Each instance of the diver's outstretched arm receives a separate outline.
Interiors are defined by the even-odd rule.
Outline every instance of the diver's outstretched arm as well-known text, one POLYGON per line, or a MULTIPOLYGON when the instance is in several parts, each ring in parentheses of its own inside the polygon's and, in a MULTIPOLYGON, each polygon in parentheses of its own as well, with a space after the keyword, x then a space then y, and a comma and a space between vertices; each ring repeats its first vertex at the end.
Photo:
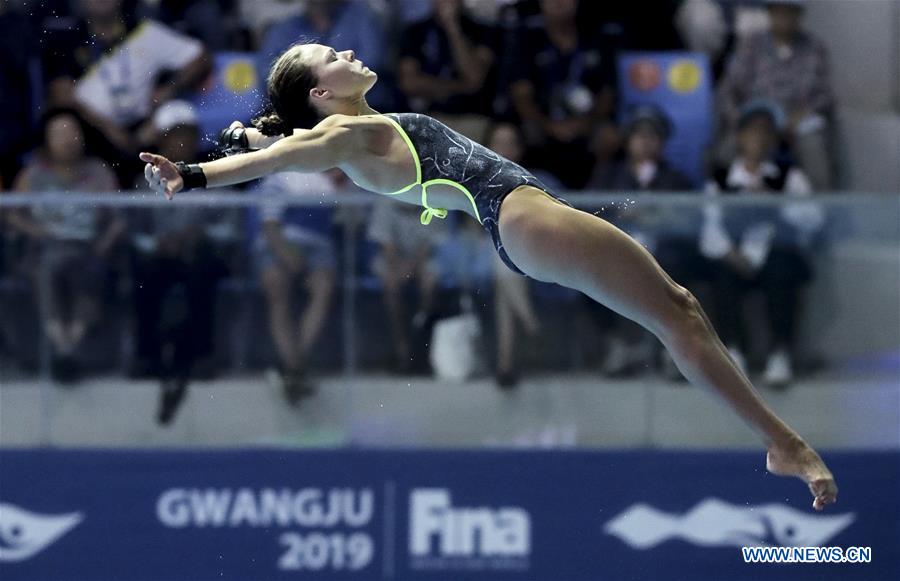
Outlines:
POLYGON ((222 187, 244 182, 281 171, 318 172, 336 167, 349 160, 356 152, 361 151, 361 132, 332 121, 321 123, 313 129, 281 139, 265 149, 187 167, 193 173, 193 177, 187 176, 176 164, 162 156, 149 153, 140 153, 140 159, 145 162, 145 177, 152 188, 172 199, 175 193, 185 188, 185 177, 196 183, 190 183, 188 187, 222 187))

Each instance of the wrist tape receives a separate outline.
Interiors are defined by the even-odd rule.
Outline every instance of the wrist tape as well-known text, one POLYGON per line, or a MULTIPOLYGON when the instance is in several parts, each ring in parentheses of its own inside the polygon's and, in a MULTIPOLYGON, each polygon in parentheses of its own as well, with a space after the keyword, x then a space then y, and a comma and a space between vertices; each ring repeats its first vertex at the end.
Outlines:
POLYGON ((183 180, 184 185, 182 189, 187 190, 201 188, 207 187, 207 179, 202 169, 199 164, 187 164, 183 162, 177 162, 175 165, 183 180))

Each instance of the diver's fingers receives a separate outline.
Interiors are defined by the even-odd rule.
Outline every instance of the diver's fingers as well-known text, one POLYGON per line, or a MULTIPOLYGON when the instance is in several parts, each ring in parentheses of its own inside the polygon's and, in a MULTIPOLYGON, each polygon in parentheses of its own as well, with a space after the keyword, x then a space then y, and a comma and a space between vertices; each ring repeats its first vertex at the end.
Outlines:
POLYGON ((168 200, 172 200, 175 192, 170 191, 168 187, 168 181, 164 178, 160 180, 160 185, 164 194, 168 200))
POLYGON ((155 166, 157 166, 161 163, 167 159, 165 157, 146 152, 141 152, 138 157, 143 161, 150 163, 155 166))
POLYGON ((813 509, 821 511, 825 506, 836 503, 837 493, 837 486, 833 479, 828 478, 811 481, 809 485, 809 489, 814 496, 813 509))

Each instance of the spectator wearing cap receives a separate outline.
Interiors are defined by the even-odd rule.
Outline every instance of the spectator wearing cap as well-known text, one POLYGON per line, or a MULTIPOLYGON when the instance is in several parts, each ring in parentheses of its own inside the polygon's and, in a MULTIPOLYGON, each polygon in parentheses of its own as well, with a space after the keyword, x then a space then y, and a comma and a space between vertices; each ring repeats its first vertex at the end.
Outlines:
MULTIPOLYGON (((12 229, 25 235, 30 241, 36 255, 30 272, 41 304, 42 324, 53 350, 50 369, 55 380, 65 383, 76 381, 81 373, 77 350, 90 329, 100 322, 109 269, 108 260, 124 229, 124 222, 116 213, 80 205, 61 203, 36 205, 28 210, 10 212, 6 218, 12 229)), ((61 193, 112 192, 117 186, 115 176, 102 161, 89 155, 85 148, 86 124, 75 109, 58 108, 47 111, 40 121, 40 145, 30 161, 18 175, 13 185, 13 190, 40 193, 61 193)))
POLYGON ((746 370, 746 331, 742 314, 743 301, 751 290, 760 290, 764 296, 766 313, 764 320, 771 341, 767 348, 764 381, 770 386, 785 387, 793 380, 793 351, 801 290, 813 277, 809 256, 810 243, 824 223, 824 214, 821 208, 809 200, 812 189, 808 179, 802 171, 789 163, 777 160, 774 156, 784 116, 774 103, 756 101, 744 106, 738 119, 737 156, 730 164, 714 171, 706 189, 709 197, 756 193, 783 197, 785 202, 779 206, 734 207, 724 212, 717 204, 706 204, 700 239, 700 252, 715 263, 714 293, 720 336, 738 364, 746 370))
POLYGON ((786 114, 785 136, 790 143, 792 151, 815 190, 826 190, 832 186, 832 163, 830 159, 829 127, 834 105, 827 50, 823 43, 801 27, 804 4, 801 0, 767 0, 770 23, 769 31, 752 36, 739 45, 730 61, 720 87, 721 101, 724 110, 728 133, 733 132, 742 106, 756 99, 767 99, 778 105, 786 114))
MULTIPOLYGON (((689 180, 680 172, 669 165, 662 152, 671 132, 671 124, 666 114, 654 104, 641 104, 630 109, 623 127, 625 157, 611 166, 598 162, 589 189, 613 191, 629 196, 651 191, 668 192, 683 192, 692 189, 689 180)), ((707 271, 704 258, 697 252, 696 231, 700 221, 691 209, 662 207, 640 202, 639 197, 634 205, 613 205, 602 210, 604 218, 609 219, 642 243, 674 278, 692 290, 695 283, 704 278, 707 271)), ((653 337, 636 325, 605 308, 590 306, 601 325, 608 330, 606 355, 601 365, 602 373, 611 376, 628 375, 649 367, 658 349, 653 337)), ((675 365, 660 350, 665 374, 677 377, 675 365)))
MULTIPOLYGON (((136 326, 135 356, 131 374, 135 377, 151 377, 160 380, 160 394, 157 421, 166 425, 172 420, 185 395, 190 379, 199 376, 208 376, 212 371, 215 293, 218 284, 228 271, 218 240, 229 228, 229 217, 220 210, 201 208, 178 208, 143 208, 130 212, 130 231, 133 248, 132 256, 134 311, 136 326)), ((171 159, 195 159, 198 153, 199 129, 196 111, 189 102, 173 99, 156 110, 152 120, 157 151, 171 159)), ((141 178, 139 187, 145 187, 146 181, 141 178)))
POLYGON ((140 166, 133 161, 138 151, 153 140, 152 114, 161 104, 197 87, 206 77, 211 67, 211 61, 201 42, 151 19, 137 20, 126 11, 122 0, 77 0, 79 18, 74 23, 64 19, 48 22, 42 58, 49 103, 77 107, 90 125, 99 129, 109 144, 103 157, 118 162, 119 181, 129 186, 140 166))
POLYGON ((670 166, 663 156, 663 148, 671 133, 671 124, 665 113, 654 105, 646 104, 637 106, 631 110, 623 129, 625 140, 625 159, 609 167, 598 161, 589 185, 591 189, 626 191, 682 191, 690 189, 690 182, 682 173, 670 166))

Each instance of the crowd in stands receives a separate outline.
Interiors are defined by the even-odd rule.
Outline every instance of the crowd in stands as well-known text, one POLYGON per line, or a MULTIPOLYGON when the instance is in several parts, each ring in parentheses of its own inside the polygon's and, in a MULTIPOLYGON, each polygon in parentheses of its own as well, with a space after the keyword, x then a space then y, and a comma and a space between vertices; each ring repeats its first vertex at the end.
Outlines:
MULTIPOLYGON (((737 363, 746 367, 746 331, 739 304, 751 290, 764 293, 770 342, 763 366, 766 382, 784 387, 793 379, 792 353, 802 287, 813 278, 809 246, 825 220, 809 194, 833 187, 829 132, 834 107, 826 48, 802 27, 802 0, 654 0, 627 2, 547 0, 0 0, 0 99, 5 115, 0 127, 0 185, 17 192, 133 192, 144 187, 137 151, 152 150, 175 160, 201 160, 211 153, 190 98, 205 85, 216 54, 229 50, 252 54, 261 88, 274 57, 294 43, 314 40, 341 49, 351 48, 381 79, 367 98, 375 110, 424 112, 535 172, 543 182, 568 194, 576 205, 579 190, 623 192, 639 203, 602 214, 641 241, 677 281, 699 292, 737 363), (714 78, 716 130, 704 163, 705 183, 688 177, 663 154, 674 128, 670 114, 655 104, 621 105, 617 56, 625 51, 688 50, 705 54, 714 78), (781 209, 735 210, 640 207, 641 193, 691 191, 707 199, 745 192, 783 193, 794 201, 781 209)), ((333 226, 360 220, 340 213, 329 193, 353 189, 340 171, 317 176, 273 175, 243 189, 243 195, 287 194, 323 203, 313 207, 266 203, 257 211, 187 208, 97 210, 65 205, 3 210, 0 277, 26 277, 39 291, 43 329, 52 344, 53 377, 63 382, 77 380, 79 342, 102 320, 105 295, 123 286, 132 300, 136 332, 133 375, 161 378, 160 422, 169 422, 190 380, 209 368, 214 334, 213 300, 218 283, 230 275, 254 279, 264 295, 280 381, 293 404, 315 392, 308 373, 310 352, 333 313, 340 261, 333 226), (305 289, 302 309, 294 309, 299 288, 305 289), (237 255, 246 255, 252 268, 240 268, 237 255)), ((541 325, 524 278, 510 276, 479 231, 463 220, 420 227, 416 208, 376 199, 361 228, 376 250, 366 268, 382 294, 392 354, 388 367, 404 374, 422 361, 413 354, 436 315, 441 280, 492 288, 497 336, 495 373, 500 386, 515 386, 517 328, 536 336, 541 325)), ((620 376, 656 366, 675 378, 678 370, 647 334, 604 308, 591 307, 608 340, 601 371, 620 376)), ((0 328, 0 350, 10 341, 8 329, 0 328)))

